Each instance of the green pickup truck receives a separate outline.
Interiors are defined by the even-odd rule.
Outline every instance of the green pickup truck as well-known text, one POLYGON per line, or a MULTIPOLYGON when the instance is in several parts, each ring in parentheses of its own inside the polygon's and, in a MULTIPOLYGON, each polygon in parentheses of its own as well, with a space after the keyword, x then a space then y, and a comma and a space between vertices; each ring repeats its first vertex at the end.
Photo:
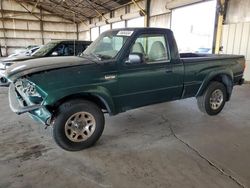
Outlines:
POLYGON ((71 151, 77 151, 92 146, 99 138, 103 132, 105 119, 103 113, 113 115, 147 105, 193 97, 197 98, 198 106, 201 111, 210 115, 216 115, 223 109, 225 102, 229 101, 234 85, 240 85, 244 82, 243 75, 245 64, 244 56, 197 54, 191 53, 179 54, 172 31, 168 29, 152 28, 126 28, 107 31, 102 34, 78 57, 65 57, 34 59, 15 64, 6 71, 6 75, 11 84, 9 91, 9 101, 12 111, 19 114, 28 112, 32 118, 48 126, 52 126, 54 140, 61 148, 71 151))

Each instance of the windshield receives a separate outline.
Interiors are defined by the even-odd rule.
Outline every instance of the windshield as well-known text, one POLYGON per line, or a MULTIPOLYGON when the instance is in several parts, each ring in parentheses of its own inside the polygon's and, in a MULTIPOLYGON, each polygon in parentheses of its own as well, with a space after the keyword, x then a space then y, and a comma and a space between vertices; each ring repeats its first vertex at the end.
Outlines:
POLYGON ((32 56, 41 57, 46 56, 48 52, 49 53, 58 43, 59 42, 50 42, 40 48, 39 50, 35 51, 36 52, 32 54, 32 56))
POLYGON ((122 31, 109 31, 100 35, 83 53, 82 56, 91 56, 95 57, 99 60, 107 59, 111 59, 115 58, 118 53, 121 49, 127 40, 127 39, 131 34, 132 36, 133 31, 129 31, 130 33, 130 35, 127 34, 122 31))

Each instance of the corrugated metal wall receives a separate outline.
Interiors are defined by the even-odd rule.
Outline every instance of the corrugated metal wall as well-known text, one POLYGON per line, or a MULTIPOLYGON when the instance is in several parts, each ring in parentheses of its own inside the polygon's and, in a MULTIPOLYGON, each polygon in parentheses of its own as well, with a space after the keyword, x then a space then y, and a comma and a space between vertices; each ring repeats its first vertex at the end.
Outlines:
MULTIPOLYGON (((169 2, 171 2, 171 0, 151 0, 150 19, 150 27, 157 27, 170 28, 170 24, 171 20, 170 19, 170 15, 171 11, 166 7, 169 2)), ((137 16, 136 12, 138 14, 140 9, 134 4, 130 4, 129 6, 129 13, 126 13, 125 8, 126 7, 122 7, 114 11, 114 14, 112 19, 115 20, 114 22, 109 20, 110 19, 110 13, 105 14, 104 17, 108 19, 108 20, 111 24, 123 21, 127 23, 124 25, 128 25, 129 20, 139 17, 139 13, 137 16), (124 18, 130 14, 134 14, 135 16, 128 19, 124 18)), ((87 21, 84 22, 79 24, 79 39, 90 39, 91 31, 90 33, 91 28, 92 28, 104 25, 103 20, 100 22, 99 18, 96 18, 92 19, 91 24, 87 21)), ((141 8, 145 9, 146 4, 146 0, 140 0, 142 1, 137 1, 141 8)), ((144 21, 139 25, 144 25, 144 21)), ((190 3, 194 1, 192 0, 187 0, 191 2, 190 3)))
POLYGON ((30 5, 25 4, 26 8, 34 12, 31 14, 19 4, 17 2, 8 0, 0 0, 0 43, 3 55, 12 54, 16 49, 23 48, 29 45, 41 45, 44 40, 44 44, 51 40, 72 39, 77 39, 77 28, 75 24, 69 21, 45 11, 41 11, 41 10, 30 5), (39 19, 42 12, 41 22, 39 19), (41 24, 43 28, 43 32, 41 29, 41 24))
POLYGON ((227 54, 236 54, 245 55, 247 65, 244 77, 245 77, 246 80, 250 81, 250 22, 246 22, 242 23, 239 23, 227 24, 223 26, 222 42, 221 46, 223 46, 223 50, 222 53, 227 54))

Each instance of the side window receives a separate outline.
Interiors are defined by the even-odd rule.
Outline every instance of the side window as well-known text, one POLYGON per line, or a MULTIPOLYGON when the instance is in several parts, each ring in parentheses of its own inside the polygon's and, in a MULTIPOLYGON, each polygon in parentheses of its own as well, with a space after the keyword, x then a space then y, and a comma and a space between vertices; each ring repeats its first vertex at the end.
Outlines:
POLYGON ((74 44, 66 44, 63 51, 63 56, 74 56, 74 52, 75 48, 74 50, 74 44))
POLYGON ((63 44, 59 44, 59 45, 55 47, 56 48, 52 51, 51 55, 54 56, 61 56, 62 54, 62 53, 64 46, 63 44))
POLYGON ((77 56, 81 54, 84 50, 84 49, 82 44, 76 44, 75 47, 75 55, 77 56))
POLYGON ((52 53, 53 56, 73 56, 74 54, 74 45, 72 44, 60 44, 60 45, 56 47, 52 53))
POLYGON ((163 61, 169 60, 169 59, 166 42, 164 35, 152 34, 146 34, 138 37, 134 43, 130 51, 130 54, 137 53, 141 54, 143 58, 144 63, 150 64, 153 63, 159 63, 163 61))
POLYGON ((76 55, 80 55, 88 46, 87 44, 83 44, 79 43, 80 44, 76 45, 77 47, 76 51, 76 55))

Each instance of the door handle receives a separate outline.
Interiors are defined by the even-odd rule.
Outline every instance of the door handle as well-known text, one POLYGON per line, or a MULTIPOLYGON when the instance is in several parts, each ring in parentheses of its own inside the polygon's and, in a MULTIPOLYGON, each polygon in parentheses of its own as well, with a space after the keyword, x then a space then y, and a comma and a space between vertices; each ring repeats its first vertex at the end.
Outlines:
POLYGON ((173 72, 172 68, 167 68, 166 71, 166 73, 172 73, 173 72))

